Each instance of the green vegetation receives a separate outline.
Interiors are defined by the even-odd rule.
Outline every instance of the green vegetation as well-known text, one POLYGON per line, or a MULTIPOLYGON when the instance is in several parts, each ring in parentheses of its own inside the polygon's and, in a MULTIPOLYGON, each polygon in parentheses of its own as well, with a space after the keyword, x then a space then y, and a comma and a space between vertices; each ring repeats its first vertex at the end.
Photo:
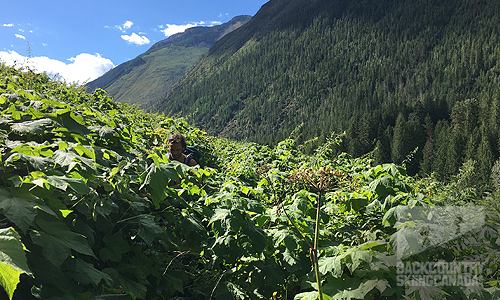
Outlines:
POLYGON ((274 146, 287 137, 298 125, 303 124, 299 141, 304 142, 313 137, 319 137, 312 149, 324 142, 331 132, 347 132, 341 149, 355 157, 372 152, 374 162, 399 164, 411 157, 407 164, 408 174, 434 175, 441 179, 450 179, 468 159, 476 161, 477 181, 488 185, 492 167, 500 155, 499 145, 500 43, 500 8, 495 1, 474 0, 356 1, 335 0, 299 1, 276 0, 268 3, 241 29, 228 35, 215 44, 208 53, 173 89, 163 101, 152 107, 151 111, 190 116, 190 122, 212 135, 274 146))
POLYGON ((155 44, 145 53, 112 69, 102 76, 87 84, 88 91, 92 91, 98 88, 105 89, 117 101, 148 108, 152 103, 162 99, 172 87, 209 49, 216 41, 226 34, 238 28, 249 20, 251 16, 239 16, 224 24, 211 27, 195 27, 170 37, 155 44))
POLYGON ((150 53, 144 54, 110 71, 95 81, 88 84, 89 86, 102 88, 112 95, 116 101, 147 107, 150 103, 162 98, 183 75, 208 51, 209 47, 205 46, 191 47, 182 47, 174 45, 168 45, 150 53), (111 81, 106 84, 102 82, 107 79, 111 81))
POLYGON ((340 151, 342 135, 332 135, 309 156, 302 153, 308 144, 299 144, 294 133, 273 147, 210 137, 184 121, 146 113, 131 106, 114 102, 100 89, 88 95, 81 89, 50 80, 47 76, 0 66, 0 287, 0 298, 13 299, 293 299, 459 299, 498 299, 500 295, 499 191, 485 194, 470 185, 476 165, 466 164, 452 182, 444 184, 432 178, 418 179, 407 175, 405 168, 394 164, 375 165, 369 158, 353 158, 340 151), (478 261, 482 263, 479 286, 438 286, 408 287, 398 277, 397 253, 419 243, 415 236, 407 234, 416 222, 403 219, 411 209, 419 208, 431 219, 434 209, 457 204, 480 212, 485 222, 466 219, 471 231, 412 255, 412 262, 447 262, 478 261), (180 132, 203 152, 206 162, 193 169, 167 159, 165 141, 171 132, 180 132), (180 185, 169 187, 168 181, 183 178, 180 185))

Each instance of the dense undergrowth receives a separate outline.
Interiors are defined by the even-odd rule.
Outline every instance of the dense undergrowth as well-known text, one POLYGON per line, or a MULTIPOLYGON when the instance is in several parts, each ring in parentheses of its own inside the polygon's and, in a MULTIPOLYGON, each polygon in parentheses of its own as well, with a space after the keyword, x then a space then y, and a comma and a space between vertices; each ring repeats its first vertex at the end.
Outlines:
MULTIPOLYGON (((406 175, 404 167, 392 164, 372 165, 370 158, 353 158, 335 151, 341 137, 334 135, 312 155, 304 155, 292 136, 273 148, 251 143, 242 143, 210 137, 183 121, 145 113, 130 106, 114 102, 100 89, 89 95, 81 89, 50 80, 47 76, 1 66, 0 87, 0 283, 0 298, 19 299, 317 299, 497 299, 499 295, 499 210, 497 193, 486 194, 467 184, 474 168, 467 168, 451 183, 443 184, 431 178, 419 179, 406 175), (431 283, 424 286, 411 286, 401 278, 400 262, 480 262, 479 284, 472 286, 431 283), (442 207, 460 207, 473 212, 473 217, 460 221, 470 227, 451 237, 433 243, 411 230, 418 222, 407 218, 409 213, 423 213, 431 221, 442 207), (191 168, 167 159, 166 139, 171 132, 181 132, 205 154, 200 167, 191 168), (168 181, 183 178, 180 185, 169 187, 168 181)), ((451 210, 446 221, 470 215, 451 210)))

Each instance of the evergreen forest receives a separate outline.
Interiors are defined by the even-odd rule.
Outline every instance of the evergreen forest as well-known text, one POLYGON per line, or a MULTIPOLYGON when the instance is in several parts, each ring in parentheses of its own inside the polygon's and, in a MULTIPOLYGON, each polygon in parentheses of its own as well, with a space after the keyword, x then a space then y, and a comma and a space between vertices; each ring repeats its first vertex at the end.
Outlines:
POLYGON ((265 4, 249 22, 217 42, 209 51, 173 88, 163 99, 150 107, 148 111, 187 117, 189 122, 214 136, 274 146, 296 131, 300 142, 315 140, 309 143, 309 152, 324 143, 332 132, 345 133, 340 148, 354 157, 366 155, 378 163, 405 164, 409 174, 432 175, 441 180, 450 180, 464 165, 473 164, 476 172, 473 180, 478 184, 489 184, 493 168, 500 155, 500 6, 497 1, 481 0, 292 0, 272 0, 265 4))
MULTIPOLYGON (((0 299, 17 300, 188 300, 264 299, 268 300, 389 299, 425 300, 430 299, 500 299, 500 167, 495 164, 493 185, 488 188, 475 184, 479 163, 465 163, 446 183, 433 176, 412 176, 406 169, 412 164, 379 163, 369 156, 355 157, 343 151, 345 135, 332 133, 320 144, 314 139, 302 142, 300 127, 273 146, 215 137, 190 124, 183 118, 173 118, 146 112, 128 104, 116 102, 101 88, 87 94, 84 87, 70 86, 25 68, 18 69, 0 64, 0 299), (192 167, 168 159, 167 137, 174 132, 182 133, 203 155, 198 166, 192 167)), ((476 102, 462 100, 463 110, 454 110, 455 114, 467 112, 476 102)), ((459 124, 442 121, 440 133, 459 124)))

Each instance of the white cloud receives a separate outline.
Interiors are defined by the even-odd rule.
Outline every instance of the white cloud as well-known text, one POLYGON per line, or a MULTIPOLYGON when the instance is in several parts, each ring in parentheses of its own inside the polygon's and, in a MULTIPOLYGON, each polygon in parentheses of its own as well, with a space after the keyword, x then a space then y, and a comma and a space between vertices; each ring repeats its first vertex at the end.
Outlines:
POLYGON ((133 24, 133 23, 132 21, 128 21, 128 20, 121 26, 125 29, 130 29, 133 24))
POLYGON ((130 29, 134 23, 131 21, 128 20, 123 23, 124 24, 119 25, 109 26, 108 25, 104 26, 104 28, 111 29, 117 29, 125 33, 127 29, 130 29))
POLYGON ((15 34, 16 38, 24 39, 25 40, 26 39, 25 36, 19 34, 15 34))
POLYGON ((160 31, 162 31, 166 37, 168 37, 177 33, 180 33, 185 31, 186 29, 199 26, 209 26, 209 27, 222 24, 220 21, 212 21, 207 24, 206 22, 202 21, 198 22, 195 22, 183 25, 169 24, 163 25, 159 25, 160 31))
MULTIPOLYGON (((162 30, 161 31, 166 35, 164 36, 168 37, 177 33, 183 32, 187 29, 192 27, 201 26, 202 26, 206 23, 202 21, 200 22, 196 22, 188 24, 182 25, 170 24, 165 24, 166 28, 162 30)), ((163 28, 163 26, 160 26, 160 28, 163 28)))
POLYGON ((94 55, 86 53, 82 53, 68 60, 72 63, 67 63, 46 57, 36 57, 28 58, 21 55, 14 51, 7 52, 3 51, 0 54, 0 61, 4 62, 8 65, 14 65, 27 66, 33 69, 37 72, 45 72, 50 75, 59 75, 62 79, 68 83, 82 84, 95 79, 102 75, 109 70, 114 67, 114 65, 111 60, 104 58, 99 54, 94 55))
POLYGON ((3 24, 3 27, 12 27, 15 25, 11 23, 9 24, 3 24))
POLYGON ((140 36, 135 33, 130 34, 132 35, 121 35, 121 38, 127 41, 127 42, 139 45, 149 44, 150 42, 150 41, 147 37, 143 36, 140 36))
POLYGON ((131 28, 134 23, 131 21, 128 20, 126 21, 121 25, 116 25, 115 28, 116 28, 123 32, 126 32, 126 30, 131 28))
POLYGON ((0 60, 10 66, 14 65, 19 62, 24 61, 25 57, 22 56, 17 53, 18 52, 12 51, 7 52, 3 51, 0 51, 0 60))

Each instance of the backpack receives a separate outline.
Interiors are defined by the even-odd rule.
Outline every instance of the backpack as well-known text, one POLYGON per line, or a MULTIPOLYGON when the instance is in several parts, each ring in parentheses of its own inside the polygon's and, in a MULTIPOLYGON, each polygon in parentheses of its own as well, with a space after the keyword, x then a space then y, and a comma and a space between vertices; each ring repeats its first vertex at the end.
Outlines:
POLYGON ((194 146, 187 146, 185 150, 183 152, 186 156, 185 161, 184 159, 184 164, 189 165, 190 160, 193 159, 199 164, 203 156, 201 152, 194 146))

